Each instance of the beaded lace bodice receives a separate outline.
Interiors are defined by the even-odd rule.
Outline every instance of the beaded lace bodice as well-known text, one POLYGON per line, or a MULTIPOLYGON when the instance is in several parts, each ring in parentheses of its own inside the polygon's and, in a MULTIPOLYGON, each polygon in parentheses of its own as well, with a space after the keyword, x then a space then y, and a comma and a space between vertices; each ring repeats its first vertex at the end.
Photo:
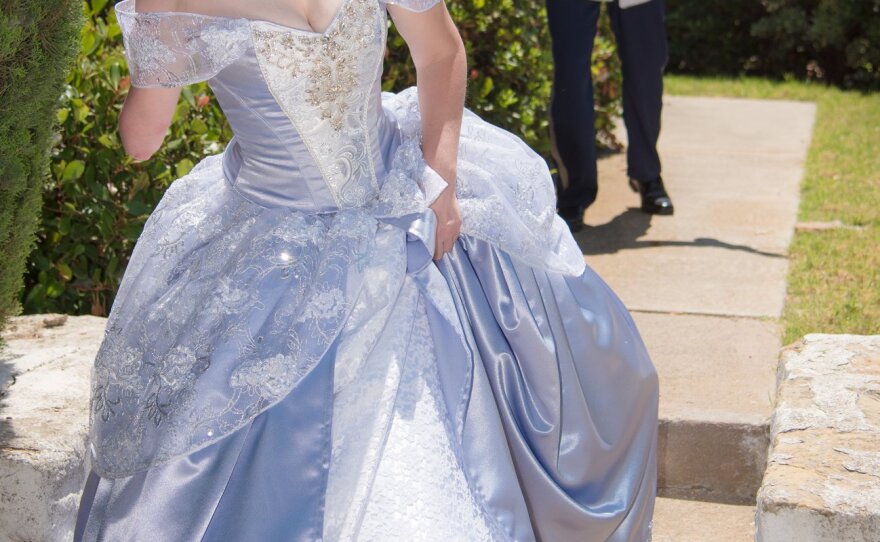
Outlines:
MULTIPOLYGON (((224 163, 226 176, 235 189, 250 200, 269 207, 283 206, 304 210, 331 211, 337 209, 361 207, 374 200, 387 167, 380 148, 382 138, 395 137, 381 106, 381 73, 387 26, 384 4, 376 0, 344 0, 324 32, 306 31, 269 22, 180 13, 137 13, 131 0, 118 4, 117 11, 124 34, 134 86, 178 86, 207 78, 236 133, 224 163)), ((422 0, 406 7, 417 9, 431 7, 437 0, 422 0)))
POLYGON ((252 33, 255 50, 264 78, 277 101, 299 133, 338 206, 342 208, 362 206, 375 197, 379 189, 370 127, 376 120, 369 117, 381 113, 380 107, 369 108, 370 102, 378 103, 386 29, 384 10, 373 0, 344 0, 340 10, 325 32, 318 34, 294 31, 272 25, 254 25, 252 33))

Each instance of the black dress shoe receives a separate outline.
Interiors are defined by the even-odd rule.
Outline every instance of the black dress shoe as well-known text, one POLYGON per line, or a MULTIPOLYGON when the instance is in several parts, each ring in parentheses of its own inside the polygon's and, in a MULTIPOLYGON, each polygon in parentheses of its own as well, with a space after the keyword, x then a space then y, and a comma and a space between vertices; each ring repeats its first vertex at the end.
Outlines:
POLYGON ((639 181, 635 179, 630 179, 629 183, 632 190, 640 194, 641 198, 641 210, 646 213, 650 214, 667 215, 673 215, 674 211, 674 206, 665 188, 661 176, 655 179, 648 181, 639 181))
POLYGON ((581 206, 576 207, 566 207, 557 209, 560 216, 566 223, 572 233, 575 233, 582 230, 584 226, 583 218, 586 208, 581 206))

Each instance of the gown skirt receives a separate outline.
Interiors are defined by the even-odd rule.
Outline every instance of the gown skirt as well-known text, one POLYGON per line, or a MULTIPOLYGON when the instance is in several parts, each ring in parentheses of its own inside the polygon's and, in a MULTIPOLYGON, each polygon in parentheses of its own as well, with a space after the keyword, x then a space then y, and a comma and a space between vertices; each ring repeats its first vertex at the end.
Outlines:
MULTIPOLYGON (((656 488, 657 375, 631 317, 617 297, 590 268, 537 261, 533 255, 553 248, 516 244, 528 236, 514 225, 486 222, 486 203, 510 203, 523 190, 480 192, 482 185, 516 187, 525 145, 468 112, 463 125, 459 171, 464 229, 452 252, 436 263, 430 259, 432 216, 425 203, 420 213, 368 220, 346 218, 346 212, 314 217, 260 207, 243 199, 224 180, 221 157, 209 158, 169 188, 138 243, 114 306, 109 328, 125 336, 147 330, 151 338, 173 330, 176 340, 205 346, 204 339, 188 338, 214 310, 214 299, 253 322, 295 320, 294 310, 283 311, 288 295, 277 283, 329 269, 357 269, 361 285, 350 301, 326 294, 304 311, 334 315, 334 304, 345 306, 343 320, 290 392, 221 438, 122 475, 104 476, 94 467, 86 482, 74 540, 235 541, 490 541, 649 541, 656 488), (366 228, 369 249, 328 265, 332 250, 320 244, 340 228, 366 228), (276 242, 299 235, 312 236, 283 260, 312 267, 259 270, 258 255, 278 255, 276 242), (213 275, 203 263, 217 261, 213 275), (505 231, 518 235, 505 244, 505 231)), ((386 114, 403 122, 414 94, 384 95, 386 114)), ((236 377, 250 386, 272 386, 285 378, 270 369, 236 377)), ((392 162, 408 152, 402 136, 385 137, 385 156, 392 162)), ((225 351, 222 337, 207 344, 215 356, 225 351)), ((559 243, 575 244, 565 229, 559 243)), ((513 211, 502 220, 517 221, 513 211)))

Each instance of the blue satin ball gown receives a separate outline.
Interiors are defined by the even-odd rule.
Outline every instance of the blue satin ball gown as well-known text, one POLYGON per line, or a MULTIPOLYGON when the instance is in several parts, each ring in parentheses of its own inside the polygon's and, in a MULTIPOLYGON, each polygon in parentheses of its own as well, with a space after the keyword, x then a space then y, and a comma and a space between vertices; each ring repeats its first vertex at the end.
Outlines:
POLYGON ((147 223, 126 270, 94 368, 91 402, 90 471, 78 517, 76 540, 233 541, 648 541, 656 486, 657 375, 630 315, 601 279, 585 266, 580 250, 555 211, 554 189, 544 161, 513 135, 464 113, 456 189, 463 216, 462 237, 439 263, 431 260, 436 219, 429 206, 446 185, 421 155, 417 90, 383 95, 380 84, 389 2, 416 12, 428 9, 440 0, 343 0, 333 21, 322 34, 263 21, 182 13, 141 13, 127 0, 116 5, 134 86, 173 87, 207 79, 236 135, 221 155, 209 157, 172 184, 147 223))

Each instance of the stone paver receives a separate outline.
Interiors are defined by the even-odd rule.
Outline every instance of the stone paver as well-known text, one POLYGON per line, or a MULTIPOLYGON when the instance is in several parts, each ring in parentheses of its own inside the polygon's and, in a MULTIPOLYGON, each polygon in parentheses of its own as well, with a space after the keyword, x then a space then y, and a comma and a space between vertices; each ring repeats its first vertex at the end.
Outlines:
POLYGON ((630 208, 638 206, 638 197, 627 188, 625 158, 619 155, 600 161, 600 194, 585 218, 590 227, 578 236, 590 265, 606 278, 630 309, 778 318, 783 307, 787 267, 786 252, 795 225, 802 168, 811 135, 816 106, 807 103, 707 98, 666 97, 660 148, 666 183, 676 205, 675 217, 647 217, 630 208))
POLYGON ((662 495, 741 504, 752 503, 763 476, 768 440, 766 424, 775 388, 775 358, 766 358, 779 347, 778 325, 773 322, 746 318, 729 318, 710 316, 635 312, 634 317, 661 375, 660 426, 658 449, 659 484, 662 495))
POLYGON ((754 526, 755 506, 731 505, 665 498, 659 498, 656 504, 654 517, 653 542, 752 542, 754 538, 754 526))
POLYGON ((633 315, 654 362, 662 368, 660 417, 667 418, 703 419, 744 423, 759 423, 765 420, 772 407, 776 375, 776 353, 779 343, 779 330, 776 322, 744 318, 731 318, 685 314, 651 313, 637 312, 633 315))

